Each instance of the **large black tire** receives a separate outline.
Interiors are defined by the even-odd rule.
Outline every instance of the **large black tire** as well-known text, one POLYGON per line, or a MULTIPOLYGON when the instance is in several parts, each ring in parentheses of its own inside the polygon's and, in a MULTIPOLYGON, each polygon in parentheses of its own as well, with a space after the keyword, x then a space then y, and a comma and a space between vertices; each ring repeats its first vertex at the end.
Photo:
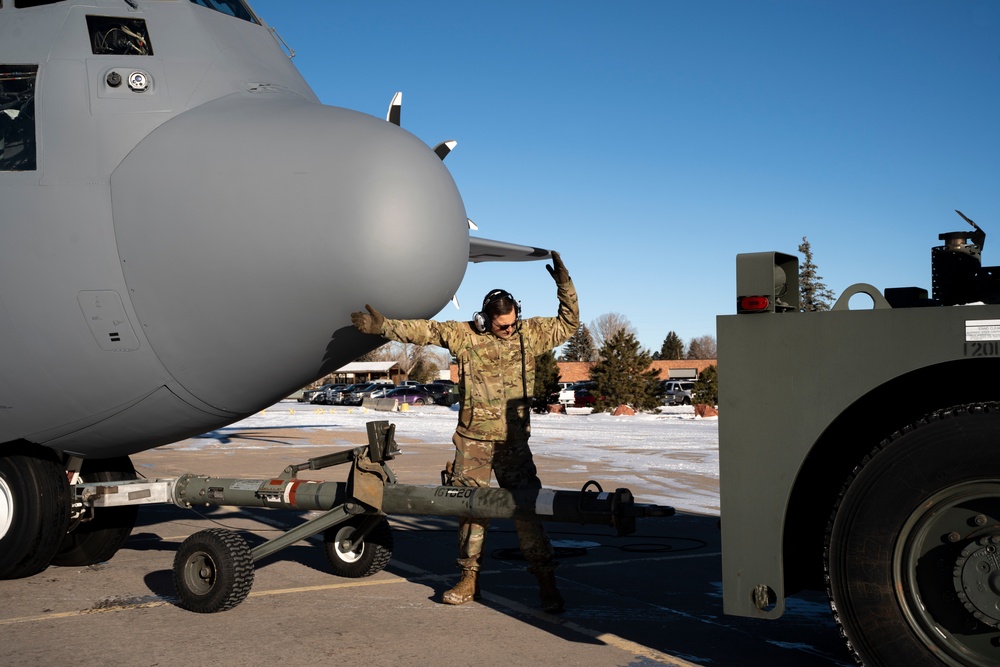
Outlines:
POLYGON ((954 667, 997 665, 1000 658, 1000 464, 1000 403, 956 407, 934 413, 887 439, 855 469, 833 514, 827 536, 826 563, 828 590, 835 616, 856 659, 868 667, 939 664, 954 667))
POLYGON ((386 518, 381 516, 360 545, 349 551, 343 548, 345 541, 350 540, 366 521, 375 520, 370 516, 358 516, 325 530, 324 541, 325 550, 333 572, 339 576, 350 578, 358 578, 370 576, 382 570, 388 563, 391 558, 393 547, 392 533, 386 518))
POLYGON ((31 576, 46 569, 60 546, 69 524, 69 488, 65 470, 51 451, 40 447, 22 445, 12 447, 9 452, 0 457, 0 579, 13 579, 31 576))
POLYGON ((193 534, 184 541, 175 556, 173 568, 173 580, 182 608, 199 613, 215 613, 233 608, 245 599, 249 593, 254 579, 254 568, 251 550, 245 539, 236 532, 219 528, 212 528, 193 534))
MULTIPOLYGON (((135 525, 139 507, 134 506, 95 508, 93 518, 89 521, 79 523, 66 534, 58 551, 52 561, 53 565, 76 567, 86 566, 110 560, 129 536, 135 525)), ((134 480, 138 477, 128 456, 111 459, 97 460, 85 460, 81 470, 82 480, 86 482, 110 482, 134 480)))

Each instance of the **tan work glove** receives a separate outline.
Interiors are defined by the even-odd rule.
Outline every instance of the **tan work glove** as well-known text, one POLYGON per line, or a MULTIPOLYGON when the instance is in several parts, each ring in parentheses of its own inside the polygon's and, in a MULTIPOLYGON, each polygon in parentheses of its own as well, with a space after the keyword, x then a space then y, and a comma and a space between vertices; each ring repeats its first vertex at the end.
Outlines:
POLYGON ((567 269, 561 259, 560 254, 556 251, 552 251, 550 252, 553 264, 552 266, 546 265, 546 268, 557 284, 558 285, 564 284, 570 281, 570 277, 567 269))
POLYGON ((366 303, 365 307, 369 313, 359 312, 353 312, 351 315, 352 324, 361 332, 371 334, 381 334, 385 317, 371 306, 366 303))

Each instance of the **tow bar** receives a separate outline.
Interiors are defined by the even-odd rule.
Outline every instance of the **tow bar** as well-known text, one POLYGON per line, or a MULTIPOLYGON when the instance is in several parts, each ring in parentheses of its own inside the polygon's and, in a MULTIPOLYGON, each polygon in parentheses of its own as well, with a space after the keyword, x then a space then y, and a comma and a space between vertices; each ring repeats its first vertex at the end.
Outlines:
POLYGON ((596 482, 588 482, 580 492, 542 489, 512 491, 490 487, 422 486, 398 484, 387 463, 400 452, 394 439, 395 426, 387 421, 367 422, 368 445, 326 455, 288 466, 277 477, 269 479, 224 478, 189 474, 170 480, 75 484, 77 501, 95 507, 167 501, 188 508, 196 505, 275 508, 320 511, 319 515, 253 548, 235 531, 215 527, 191 535, 181 544, 174 559, 173 578, 182 607, 205 614, 231 609, 244 600, 252 587, 255 562, 299 541, 323 532, 325 551, 335 575, 354 578, 374 575, 388 564, 392 551, 392 537, 386 515, 431 515, 476 518, 527 519, 584 524, 608 524, 621 536, 633 534, 638 517, 670 517, 676 512, 673 507, 637 504, 628 488, 605 493, 596 482), (352 465, 346 482, 298 480, 299 471, 321 469, 344 464, 352 465))

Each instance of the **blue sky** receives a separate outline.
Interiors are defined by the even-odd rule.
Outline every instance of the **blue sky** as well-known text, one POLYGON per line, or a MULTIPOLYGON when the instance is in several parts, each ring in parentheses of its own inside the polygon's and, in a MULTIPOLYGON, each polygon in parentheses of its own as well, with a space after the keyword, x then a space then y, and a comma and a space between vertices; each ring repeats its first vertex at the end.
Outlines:
MULTIPOLYGON (((736 253, 775 250, 795 254, 803 236, 808 237, 821 277, 837 295, 853 283, 931 288, 930 251, 940 233, 968 228, 952 209, 960 209, 988 232, 983 264, 1000 266, 1000 2, 989 0, 926 1, 662 0, 545 2, 250 0, 255 10, 296 51, 295 63, 324 103, 383 116, 394 91, 404 91, 403 126, 430 145, 449 138, 460 142, 447 161, 480 236, 560 250, 579 290, 584 323, 614 311, 632 322, 644 347, 657 351, 671 329, 684 339, 715 333, 715 316, 734 312, 736 253)), ((458 294, 461 311, 448 304, 439 319, 469 319, 489 289, 503 287, 521 299, 525 316, 555 314, 555 288, 541 263, 470 265, 458 294)))

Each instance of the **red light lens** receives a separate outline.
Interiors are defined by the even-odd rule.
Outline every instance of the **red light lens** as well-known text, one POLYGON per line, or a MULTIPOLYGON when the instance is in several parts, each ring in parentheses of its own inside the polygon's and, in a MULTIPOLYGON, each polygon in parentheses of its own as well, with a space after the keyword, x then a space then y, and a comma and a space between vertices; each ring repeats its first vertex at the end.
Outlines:
POLYGON ((746 296, 738 299, 738 313, 763 312, 769 309, 770 302, 768 296, 746 296))

